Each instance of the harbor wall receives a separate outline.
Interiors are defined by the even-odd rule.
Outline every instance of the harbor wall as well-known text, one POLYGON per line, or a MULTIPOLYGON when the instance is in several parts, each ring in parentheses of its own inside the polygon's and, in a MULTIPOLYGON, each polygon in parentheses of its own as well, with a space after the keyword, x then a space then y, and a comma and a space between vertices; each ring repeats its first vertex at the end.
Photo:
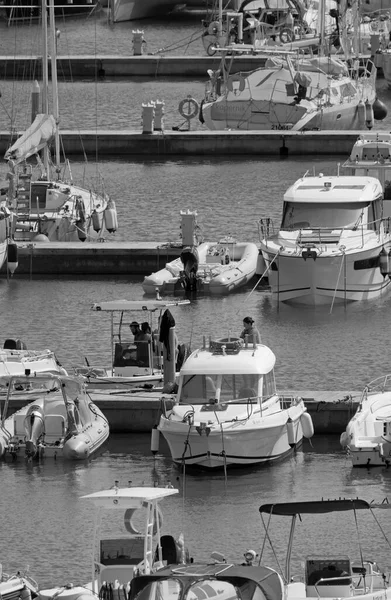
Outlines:
MULTIPOLYGON (((175 156, 204 156, 211 155, 230 156, 235 155, 278 156, 285 158, 296 156, 322 155, 327 156, 350 155, 351 150, 361 131, 313 131, 309 132, 279 131, 163 131, 150 134, 134 131, 101 130, 95 131, 83 130, 79 132, 64 130, 61 135, 63 149, 67 156, 83 156, 96 157, 97 153, 102 157, 133 156, 137 157, 146 156, 150 157, 175 156)), ((9 132, 0 132, 0 153, 4 154, 11 143, 9 132)))

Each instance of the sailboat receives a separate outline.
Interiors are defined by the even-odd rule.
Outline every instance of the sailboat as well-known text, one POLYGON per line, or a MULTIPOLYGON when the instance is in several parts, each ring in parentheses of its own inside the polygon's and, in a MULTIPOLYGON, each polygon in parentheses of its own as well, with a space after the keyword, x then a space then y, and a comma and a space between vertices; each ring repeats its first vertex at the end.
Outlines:
MULTIPOLYGON (((290 130, 294 131, 317 130, 346 130, 372 128, 376 117, 385 118, 377 114, 376 81, 377 69, 369 58, 364 64, 359 60, 358 37, 354 38, 354 55, 348 63, 330 54, 326 41, 324 24, 325 14, 323 0, 319 21, 320 42, 318 56, 312 57, 301 56, 287 50, 267 50, 265 66, 249 72, 230 73, 224 62, 228 49, 231 62, 235 53, 243 52, 243 45, 237 44, 230 48, 222 49, 222 65, 217 73, 210 71, 205 97, 201 104, 200 120, 210 130, 236 129, 241 130, 290 130)), ((261 47, 259 52, 266 52, 261 47)))
POLYGON ((87 241, 103 237, 107 232, 114 233, 118 226, 115 203, 111 201, 103 188, 100 192, 74 184, 68 160, 61 166, 58 92, 57 77, 56 32, 53 0, 48 1, 42 1, 43 57, 51 56, 52 106, 49 110, 49 68, 48 59, 43 59, 43 79, 42 112, 39 112, 40 91, 37 81, 32 95, 33 111, 37 108, 37 113, 31 125, 10 147, 5 154, 9 169, 7 176, 9 183, 7 198, 8 205, 16 215, 16 224, 13 232, 15 241, 54 241, 58 242, 87 241), (31 162, 26 162, 32 157, 36 158, 38 173, 31 162), (54 160, 50 154, 50 145, 54 140, 54 160))

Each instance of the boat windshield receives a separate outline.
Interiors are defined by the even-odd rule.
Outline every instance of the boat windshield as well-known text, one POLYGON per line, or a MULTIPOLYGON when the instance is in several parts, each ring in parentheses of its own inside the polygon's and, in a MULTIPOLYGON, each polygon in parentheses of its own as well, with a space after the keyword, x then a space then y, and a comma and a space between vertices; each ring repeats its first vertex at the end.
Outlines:
POLYGON ((182 582, 178 579, 174 578, 168 578, 149 582, 136 596, 134 600, 160 600, 164 598, 171 600, 203 600, 214 599, 218 597, 222 600, 240 600, 245 597, 248 600, 265 600, 265 596, 260 587, 253 582, 240 579, 241 584, 239 589, 229 582, 213 579, 204 579, 193 582, 191 585, 184 585, 187 581, 182 582))
POLYGON ((212 374, 206 375, 200 374, 184 375, 180 393, 180 402, 188 404, 204 404, 208 402, 212 399, 221 402, 232 401, 236 399, 246 399, 250 398, 255 402, 257 402, 262 377, 258 374, 212 374))
POLYGON ((284 205, 281 229, 288 230, 293 230, 309 228, 342 229, 342 228, 351 229, 363 224, 363 217, 370 203, 366 202, 348 203, 315 203, 285 202, 284 205))

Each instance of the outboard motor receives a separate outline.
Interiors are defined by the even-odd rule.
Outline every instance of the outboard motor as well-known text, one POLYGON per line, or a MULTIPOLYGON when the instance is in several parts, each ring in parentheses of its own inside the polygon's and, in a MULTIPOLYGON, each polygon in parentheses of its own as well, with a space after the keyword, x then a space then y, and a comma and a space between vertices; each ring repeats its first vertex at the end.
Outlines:
POLYGON ((26 433, 26 456, 33 459, 36 455, 38 450, 38 441, 44 433, 44 414, 42 408, 38 405, 34 405, 29 408, 24 421, 24 425, 26 433))
POLYGON ((199 263, 199 255, 198 251, 196 247, 192 246, 193 247, 187 247, 183 249, 180 258, 184 268, 181 272, 181 284, 186 292, 193 292, 197 290, 197 275, 199 263))

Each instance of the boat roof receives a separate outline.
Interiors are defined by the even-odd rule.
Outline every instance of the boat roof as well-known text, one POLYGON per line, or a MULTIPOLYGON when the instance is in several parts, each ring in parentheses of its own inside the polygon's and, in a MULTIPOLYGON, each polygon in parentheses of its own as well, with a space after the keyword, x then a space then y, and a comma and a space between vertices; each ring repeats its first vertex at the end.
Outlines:
POLYGON ((111 509, 116 509, 137 508, 141 507, 144 502, 151 502, 160 500, 171 495, 178 494, 178 490, 174 488, 144 487, 136 487, 120 488, 114 486, 110 489, 97 492, 80 497, 90 501, 98 508, 111 509))
POLYGON ((375 177, 354 175, 344 176, 326 176, 320 173, 318 176, 304 177, 298 180, 288 189, 284 195, 284 202, 295 202, 316 204, 327 203, 338 203, 345 204, 361 202, 369 203, 377 199, 382 192, 382 187, 380 182, 375 177))
POLYGON ((257 344, 256 348, 249 344, 248 347, 242 347, 238 353, 227 354, 215 353, 207 349, 199 349, 193 352, 185 362, 181 369, 181 375, 188 375, 201 374, 205 375, 228 374, 254 374, 263 375, 270 372, 274 368, 276 357, 270 348, 261 344, 257 344))
POLYGON ((117 300, 98 303, 94 303, 91 310, 100 311, 107 311, 111 312, 118 311, 147 311, 154 312, 154 311, 171 307, 190 304, 189 300, 166 301, 160 300, 117 300))
POLYGON ((294 502, 270 504, 261 505, 258 512, 282 516, 291 516, 305 514, 323 514, 333 512, 337 512, 350 511, 362 509, 369 509, 373 506, 365 501, 357 498, 355 499, 346 499, 330 500, 312 501, 294 502))
POLYGON ((146 575, 142 575, 133 579, 132 584, 132 597, 134 598, 148 583, 156 581, 160 579, 187 579, 190 584, 194 585, 198 580, 201 582, 206 579, 210 579, 227 582, 237 585, 239 580, 250 581, 254 582, 260 586, 267 600, 281 600, 282 596, 282 587, 280 578, 277 572, 271 568, 259 565, 236 565, 224 563, 206 564, 201 564, 194 563, 183 565, 169 565, 164 567, 153 573, 146 575))

